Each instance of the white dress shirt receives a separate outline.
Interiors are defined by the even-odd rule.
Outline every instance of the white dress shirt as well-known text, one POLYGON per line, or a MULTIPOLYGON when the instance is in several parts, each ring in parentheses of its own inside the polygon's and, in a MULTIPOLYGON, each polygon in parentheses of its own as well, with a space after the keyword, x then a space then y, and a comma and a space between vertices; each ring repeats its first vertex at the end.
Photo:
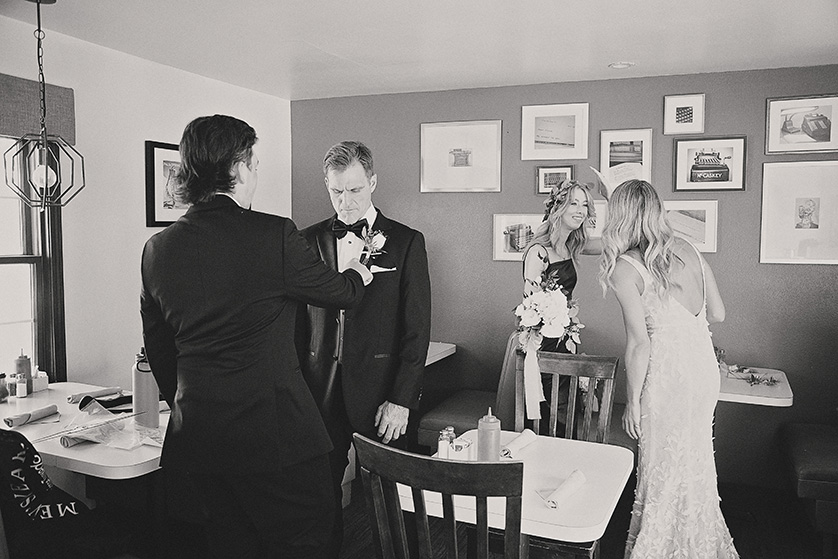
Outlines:
MULTIPOLYGON (((348 262, 354 258, 360 259, 364 245, 363 240, 353 233, 349 232, 342 238, 337 240, 337 259, 338 271, 342 272, 346 270, 348 262)), ((368 225, 368 231, 374 230, 374 223, 377 217, 378 213, 374 206, 371 203, 370 206, 362 218, 366 218, 368 225)))

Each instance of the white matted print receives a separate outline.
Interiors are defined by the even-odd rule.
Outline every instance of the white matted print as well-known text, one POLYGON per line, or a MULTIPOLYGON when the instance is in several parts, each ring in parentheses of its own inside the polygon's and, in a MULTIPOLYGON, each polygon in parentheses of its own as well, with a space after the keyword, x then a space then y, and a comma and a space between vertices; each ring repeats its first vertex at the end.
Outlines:
POLYGON ((674 173, 673 190, 678 191, 735 190, 745 190, 746 136, 730 136, 729 137, 682 139, 677 137, 674 141, 674 173))
POLYGON ((643 181, 651 182, 652 129, 633 129, 629 130, 601 130, 600 172, 604 174, 621 175, 620 169, 631 169, 636 176, 635 168, 640 170, 639 175, 643 181))
POLYGON ((689 134, 697 134, 704 133, 705 99, 705 94, 690 94, 688 95, 672 95, 664 97, 664 122, 663 131, 664 135, 689 134))
POLYGON ((594 200, 595 217, 589 218, 586 223, 588 238, 592 239, 601 238, 605 222, 607 218, 607 202, 603 200, 594 200))
POLYGON ((718 200, 696 200, 690 201, 668 200, 663 202, 668 220, 676 234, 692 242, 700 252, 716 253, 717 247, 718 200))
POLYGON ((765 154, 769 154, 805 152, 809 153, 838 151, 838 132, 831 126, 838 115, 838 96, 830 95, 790 98, 767 99, 766 132, 765 154))
POLYGON ((521 160, 577 159, 586 159, 588 151, 588 103, 578 103, 574 104, 566 104, 522 106, 521 160))
POLYGON ((493 233, 493 260, 522 261, 524 250, 534 236, 535 232, 543 219, 543 214, 494 214, 493 233))
POLYGON ((763 163, 762 216, 761 220, 760 263, 813 264, 838 264, 838 161, 799 161, 797 162, 763 163))
POLYGON ((420 180, 420 192, 499 192, 501 188, 501 120, 449 122, 437 123, 421 123, 420 128, 420 151, 421 157, 420 180))
POLYGON ((553 187, 558 186, 564 182, 569 180, 573 180, 573 165, 566 166, 539 166, 536 170, 536 192, 539 194, 550 194, 553 187))

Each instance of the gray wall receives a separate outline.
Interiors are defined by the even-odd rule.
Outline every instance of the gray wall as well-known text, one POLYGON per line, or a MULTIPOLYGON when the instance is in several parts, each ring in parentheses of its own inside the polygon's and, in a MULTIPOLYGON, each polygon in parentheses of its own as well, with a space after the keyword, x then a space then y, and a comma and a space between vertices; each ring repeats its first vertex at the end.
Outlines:
MULTIPOLYGON (((779 485, 781 475, 775 437, 780 424, 791 421, 838 423, 838 351, 836 341, 838 266, 759 264, 762 163, 779 161, 836 159, 836 154, 764 156, 766 98, 838 92, 838 65, 806 68, 552 84, 455 91, 340 98, 291 102, 293 218, 300 228, 332 214, 321 171, 322 156, 333 143, 346 139, 360 139, 373 150, 379 186, 372 199, 383 212, 424 232, 429 252, 433 294, 432 339, 457 343, 457 355, 428 370, 427 387, 430 395, 458 387, 495 388, 506 338, 515 325, 512 310, 521 297, 521 263, 492 260, 492 215, 498 213, 540 213, 545 199, 535 193, 535 168, 545 164, 573 164, 579 180, 594 181, 589 165, 599 168, 600 130, 653 128, 652 182, 665 200, 717 199, 719 203, 718 253, 704 255, 714 270, 727 307, 727 322, 713 326, 715 344, 726 349, 729 363, 781 369, 787 373, 795 395, 793 408, 777 408, 720 402, 716 415, 716 455, 720 480, 757 485, 779 485), (706 93, 705 136, 747 135, 746 191, 708 192, 672 192, 673 136, 662 135, 663 95, 706 93), (420 123, 503 119, 501 193, 420 193, 420 123), (521 105, 586 102, 590 105, 588 161, 524 161, 520 160, 521 105)), ((596 279, 598 259, 584 256, 575 295, 580 301, 584 353, 623 355, 625 337, 619 307, 612 295, 603 298, 596 279)), ((618 392, 623 399, 624 371, 618 392)))

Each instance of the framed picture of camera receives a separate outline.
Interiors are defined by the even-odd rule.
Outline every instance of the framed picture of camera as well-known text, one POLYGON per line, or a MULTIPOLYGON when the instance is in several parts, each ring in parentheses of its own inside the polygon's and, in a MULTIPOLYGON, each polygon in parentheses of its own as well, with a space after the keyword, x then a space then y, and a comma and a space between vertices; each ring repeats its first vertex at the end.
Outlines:
POLYGON ((673 191, 700 191, 745 190, 746 136, 724 136, 726 137, 674 139, 673 155, 674 159, 673 167, 674 171, 673 184, 673 191))

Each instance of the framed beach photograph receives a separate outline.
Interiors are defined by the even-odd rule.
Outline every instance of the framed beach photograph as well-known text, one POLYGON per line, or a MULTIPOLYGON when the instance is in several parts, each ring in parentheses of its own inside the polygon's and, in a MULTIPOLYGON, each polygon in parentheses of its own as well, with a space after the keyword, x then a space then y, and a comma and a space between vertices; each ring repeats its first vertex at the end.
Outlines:
POLYGON ((603 229, 607 215, 607 202, 603 200, 594 200, 595 218, 589 218, 586 224, 588 236, 590 239, 601 238, 603 229))
POLYGON ((426 123, 420 124, 420 192, 501 192, 501 143, 502 121, 497 120, 426 123))
POLYGON ((559 185, 563 182, 574 178, 573 173, 574 168, 571 164, 570 166, 539 166, 536 170, 536 192, 539 194, 550 194, 552 188, 559 185))
POLYGON ((821 95, 819 96, 791 97, 767 99, 766 130, 766 138, 765 151, 766 155, 788 153, 810 153, 838 151, 838 135, 831 126, 838 113, 838 95, 821 95))
POLYGON ((522 125, 521 160, 582 159, 586 159, 588 155, 588 123, 589 107, 588 103, 522 106, 522 125))
POLYGON ((705 94, 689 94, 687 95, 669 95, 664 97, 664 118, 663 131, 664 135, 691 134, 699 134, 704 133, 705 99, 705 94))
POLYGON ((651 183, 652 129, 630 129, 628 130, 602 130, 601 136, 600 172, 612 179, 614 184, 619 184, 630 178, 638 177, 651 183))
POLYGON ((746 150, 746 136, 727 136, 727 137, 674 139, 673 153, 674 163, 673 191, 681 191, 745 190, 746 150))
POLYGON ((145 141, 146 192, 146 227, 163 227, 167 226, 175 221, 187 211, 188 205, 181 203, 176 196, 177 181, 176 177, 181 162, 178 145, 151 141, 145 141))
POLYGON ((533 238, 536 230, 542 221, 544 214, 493 214, 493 260, 522 261, 524 249, 533 238))
POLYGON ((668 221, 676 234, 692 242, 700 252, 713 253, 717 252, 718 200, 695 200, 691 201, 671 200, 663 201, 668 221))
POLYGON ((760 245, 760 263, 799 264, 838 264, 838 161, 795 161, 795 162, 763 163, 762 207, 760 245))

